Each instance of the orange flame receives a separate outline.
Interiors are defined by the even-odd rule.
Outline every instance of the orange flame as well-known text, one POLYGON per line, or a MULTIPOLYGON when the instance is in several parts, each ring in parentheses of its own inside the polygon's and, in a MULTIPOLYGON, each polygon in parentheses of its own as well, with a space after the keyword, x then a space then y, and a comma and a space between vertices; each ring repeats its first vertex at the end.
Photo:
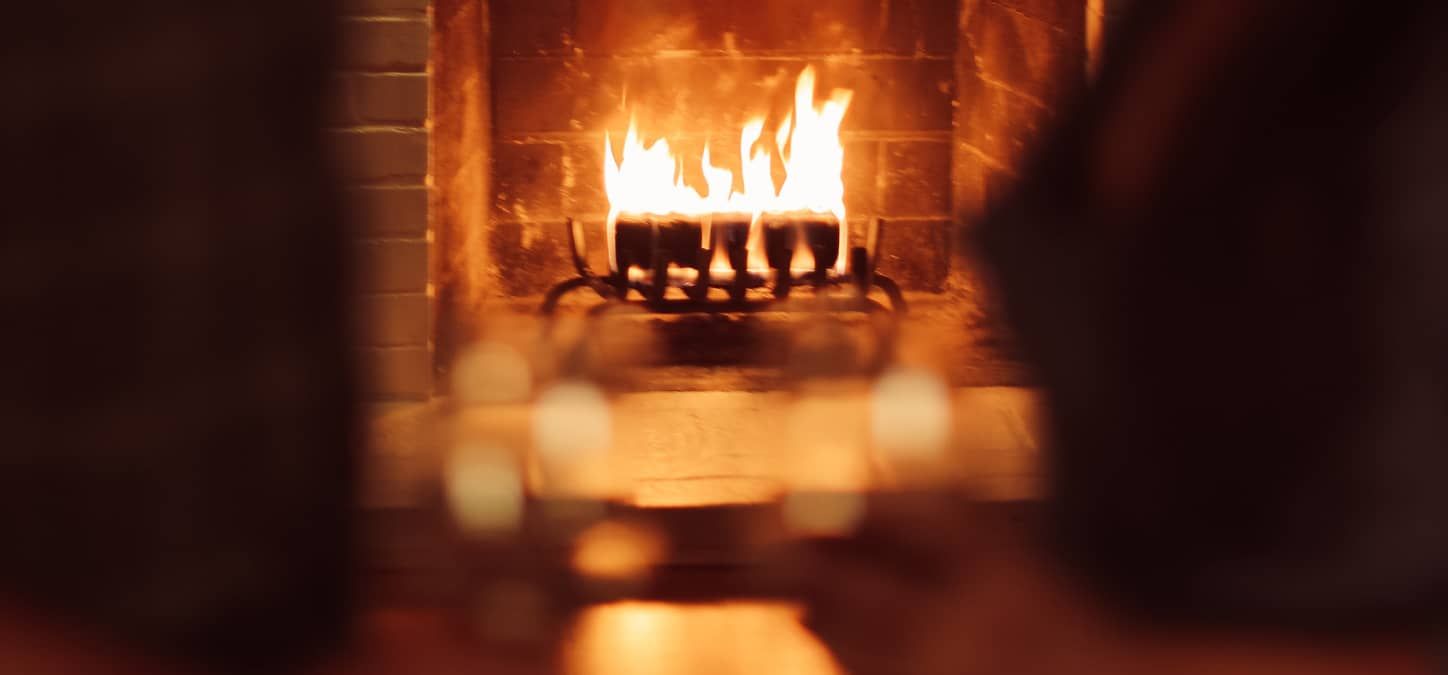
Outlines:
MULTIPOLYGON (((611 210, 606 225, 610 267, 618 272, 613 235, 617 218, 622 214, 662 216, 676 215, 703 218, 707 238, 710 214, 750 214, 751 222, 749 269, 757 274, 767 272, 759 234, 764 215, 832 215, 840 225, 840 252, 835 271, 844 272, 848 237, 843 178, 844 149, 840 139, 840 125, 854 95, 851 90, 835 89, 819 106, 815 103, 816 73, 812 65, 803 69, 796 82, 793 108, 773 134, 774 147, 759 142, 764 136, 765 116, 752 117, 740 130, 740 180, 735 182, 736 169, 714 165, 707 143, 700 158, 705 181, 701 191, 684 183, 681 158, 674 154, 666 138, 645 142, 632 118, 619 155, 615 155, 609 133, 604 138, 604 179, 611 210), (770 170, 776 158, 784 168, 784 181, 777 186, 770 170)), ((800 270, 812 269, 813 261, 807 246, 798 246, 791 267, 800 270)), ((727 269, 721 256, 716 256, 713 268, 727 269)))

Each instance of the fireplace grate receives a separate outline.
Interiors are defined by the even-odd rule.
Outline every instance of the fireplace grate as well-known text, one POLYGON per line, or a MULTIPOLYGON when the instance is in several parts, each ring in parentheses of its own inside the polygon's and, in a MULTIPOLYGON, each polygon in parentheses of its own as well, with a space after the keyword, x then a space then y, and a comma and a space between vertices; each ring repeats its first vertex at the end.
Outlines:
POLYGON ((705 219, 640 216, 618 216, 612 234, 609 274, 597 275, 589 266, 581 220, 569 219, 566 225, 575 276, 557 284, 545 296, 540 312, 552 316, 563 297, 578 289, 590 289, 609 305, 625 302, 655 313, 705 313, 779 311, 801 306, 785 303, 796 288, 810 288, 820 301, 809 306, 834 311, 889 311, 902 315, 907 307, 897 282, 875 271, 886 222, 876 217, 868 222, 864 245, 849 247, 847 265, 840 265, 841 246, 840 225, 830 216, 765 218, 756 231, 768 268, 750 265, 748 248, 752 217, 723 215, 705 219), (889 308, 868 297, 873 288, 881 290, 889 300, 889 308), (807 247, 809 266, 801 270, 797 248, 807 247))

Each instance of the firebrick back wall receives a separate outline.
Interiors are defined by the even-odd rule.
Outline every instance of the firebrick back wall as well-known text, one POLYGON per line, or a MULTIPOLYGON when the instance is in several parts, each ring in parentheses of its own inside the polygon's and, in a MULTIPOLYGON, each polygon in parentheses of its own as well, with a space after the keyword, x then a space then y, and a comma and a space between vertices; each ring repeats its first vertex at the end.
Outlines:
POLYGON ((762 111, 764 91, 789 96, 790 82, 807 63, 818 67, 821 89, 845 86, 856 93, 844 126, 847 206, 854 221, 878 215, 890 218, 889 245, 883 268, 912 288, 938 290, 945 284, 949 261, 950 182, 958 9, 956 0, 749 0, 730 2, 703 0, 539 0, 492 3, 494 136, 493 260, 515 263, 499 278, 507 293, 522 294, 540 291, 566 269, 560 222, 566 217, 582 217, 598 230, 608 207, 602 189, 602 135, 605 128, 621 134, 633 106, 653 128, 690 137, 681 146, 696 155, 707 137, 720 164, 737 163, 738 130, 747 115, 762 111))

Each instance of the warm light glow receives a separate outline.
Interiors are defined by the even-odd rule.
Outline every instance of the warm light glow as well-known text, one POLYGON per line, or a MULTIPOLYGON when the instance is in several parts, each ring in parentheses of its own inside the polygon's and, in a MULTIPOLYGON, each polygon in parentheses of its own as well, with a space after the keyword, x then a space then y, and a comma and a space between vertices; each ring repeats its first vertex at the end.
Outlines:
POLYGON ((482 342, 468 348, 457 360, 453 368, 453 390, 458 400, 465 404, 493 404, 522 402, 527 399, 532 390, 532 372, 527 360, 514 348, 506 344, 495 342, 482 342))
POLYGON ((533 409, 533 438, 546 492, 596 496, 609 489, 610 476, 607 467, 608 456, 613 440, 612 412, 608 401, 601 389, 585 381, 571 380, 555 384, 540 394, 533 409))
POLYGON ((785 482, 797 491, 840 492, 864 491, 870 487, 871 466, 864 438, 866 431, 863 423, 866 411, 858 398, 840 394, 833 395, 805 392, 792 406, 787 421, 788 445, 781 462, 786 472, 785 482))
MULTIPOLYGON (((751 218, 749 270, 763 275, 767 270, 758 233, 763 215, 806 214, 834 217, 840 225, 840 252, 836 270, 844 272, 848 239, 843 178, 844 152, 839 128, 853 96, 850 90, 836 89, 818 106, 815 101, 816 77, 813 67, 806 67, 797 78, 793 109, 766 140, 764 116, 750 119, 740 131, 740 166, 736 169, 716 166, 706 143, 700 159, 705 185, 696 187, 686 184, 682 172, 683 158, 676 156, 664 137, 645 142, 636 120, 631 120, 620 154, 615 154, 612 139, 605 133, 604 170, 605 187, 610 204, 607 233, 611 269, 618 271, 613 233, 619 214, 678 215, 704 219, 706 236, 710 214, 748 214, 751 218), (784 181, 777 186, 770 169, 777 160, 784 168, 784 181)), ((802 272, 813 268, 807 246, 798 246, 791 267, 802 272)), ((716 259, 711 269, 725 269, 722 259, 716 259)))
POLYGON ((449 459, 445 477, 446 492, 449 506, 461 529, 472 535, 497 535, 509 533, 517 529, 523 514, 523 492, 520 471, 509 454, 498 448, 487 446, 465 446, 457 449, 449 459))
POLYGON ((666 544, 663 537, 655 531, 638 525, 611 521, 603 521, 587 529, 576 537, 572 561, 573 568, 582 575, 596 579, 620 581, 638 580, 650 573, 653 566, 662 561, 666 552, 666 544))
POLYGON ((838 675, 843 672, 824 645, 801 624, 802 610, 791 604, 755 602, 695 603, 661 603, 629 601, 583 608, 562 643, 562 671, 576 675, 662 675, 724 673, 755 673, 771 675, 838 675))
POLYGON ((897 368, 883 374, 875 385, 871 400, 871 432, 876 449, 892 459, 913 460, 933 460, 943 455, 949 440, 952 421, 950 397, 945 383, 936 375, 926 371, 903 368, 897 368))
POLYGON ((792 406, 787 422, 787 444, 781 459, 787 472, 783 479, 790 489, 781 503, 781 515, 785 525, 791 532, 809 536, 846 536, 852 533, 865 515, 866 506, 864 494, 872 486, 872 469, 866 446, 865 409, 863 397, 853 395, 847 390, 814 389, 806 388, 792 406))
POLYGON ((785 499, 781 507, 783 520, 792 532, 814 536, 846 536, 853 533, 866 514, 866 500, 863 494, 856 492, 791 492, 785 499))
POLYGON ((599 388, 586 382, 576 381, 565 381, 552 386, 540 395, 534 408, 534 439, 540 453, 547 460, 571 460, 606 451, 612 435, 612 421, 607 399, 599 388))

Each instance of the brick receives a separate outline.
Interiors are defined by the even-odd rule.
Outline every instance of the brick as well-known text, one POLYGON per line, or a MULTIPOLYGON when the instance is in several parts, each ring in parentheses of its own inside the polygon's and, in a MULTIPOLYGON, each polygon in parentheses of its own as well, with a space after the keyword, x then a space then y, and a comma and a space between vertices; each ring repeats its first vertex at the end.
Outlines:
POLYGON ((345 195, 347 210, 357 232, 362 236, 377 237, 399 237, 422 238, 428 229, 428 189, 422 186, 410 187, 392 187, 358 188, 347 191, 345 195))
MULTIPOLYGON (((530 295, 540 293, 573 273, 565 221, 551 221, 542 223, 498 223, 489 230, 500 228, 504 231, 491 238, 489 247, 517 246, 520 242, 525 248, 534 249, 532 253, 519 256, 509 251, 505 256, 516 268, 509 271, 505 264, 497 263, 499 276, 511 276, 503 281, 504 291, 511 295, 530 295)), ((606 214, 575 218, 583 224, 585 257, 592 270, 601 273, 609 269, 605 231, 606 214)))
MULTIPOLYGON (((497 133, 504 138, 516 138, 535 133, 615 130, 620 135, 628 125, 631 110, 637 111, 639 124, 646 134, 662 131, 699 133, 739 129, 748 118, 769 110, 781 112, 791 104, 796 79, 808 62, 804 59, 614 59, 586 58, 576 63, 550 58, 500 60, 496 63, 494 89, 497 133), (683 86, 679 83, 709 83, 705 86, 683 86)), ((835 88, 852 89, 856 94, 843 128, 850 131, 943 131, 951 129, 954 65, 946 59, 902 60, 848 60, 817 63, 817 95, 822 97, 835 88)))
POLYGON ((981 79, 972 73, 966 72, 961 79, 961 108, 958 118, 958 138, 1002 165, 1013 168, 1032 149, 1053 117, 1049 110, 1042 108, 1033 101, 981 79))
POLYGON ((424 348, 360 349, 358 356, 361 372, 361 387, 364 395, 375 398, 398 399, 418 399, 427 398, 433 390, 432 359, 430 350, 424 348))
MULTIPOLYGON (((589 58, 582 61, 580 69, 588 78, 579 81, 571 101, 573 106, 572 127, 580 130, 613 129, 621 133, 627 128, 631 112, 637 112, 640 126, 647 134, 661 131, 703 133, 739 129, 749 117, 765 112, 772 103, 788 103, 795 80, 804 62, 740 58, 615 59, 589 58)), ((737 144, 737 134, 730 143, 737 144)))
POLYGON ((357 344, 365 346, 425 346, 430 336, 429 311, 429 298, 423 293, 414 294, 361 296, 356 303, 356 313, 359 325, 357 344))
MULTIPOLYGON (((547 67, 532 62, 525 68, 536 72, 511 72, 497 85, 499 133, 517 135, 540 131, 627 129, 630 108, 639 111, 638 121, 644 132, 662 130, 704 133, 721 129, 738 130, 748 118, 772 109, 778 116, 792 101, 795 82, 808 61, 804 59, 584 59, 571 77, 561 62, 547 67), (701 81, 709 86, 680 86, 701 81)), ((817 63, 817 95, 823 97, 836 87, 856 92, 843 126, 846 131, 946 131, 952 128, 954 65, 946 59, 882 60, 846 59, 817 63)), ((507 69, 524 70, 522 64, 510 64, 507 69)))
MULTIPOLYGON (((1085 35, 1085 15, 1087 2, 1083 0, 979 0, 976 4, 981 5, 992 4, 1013 11, 1049 25, 1064 32, 1085 35)), ((1121 2, 1110 2, 1114 5, 1121 2)))
POLYGON ((422 130, 359 130, 336 131, 332 134, 343 178, 349 182, 356 183, 401 179, 411 179, 419 181, 426 175, 428 166, 428 152, 427 133, 422 130))
MULTIPOLYGON (((590 219, 586 218, 582 221, 584 225, 586 259, 592 270, 601 271, 610 269, 607 252, 606 227, 605 218, 590 219)), ((562 239, 565 247, 563 252, 567 253, 567 239, 565 235, 562 239)))
POLYGON ((495 131, 499 134, 515 134, 533 132, 567 131, 574 129, 570 123, 578 98, 585 90, 593 91, 608 80, 591 82, 581 76, 583 72, 571 67, 561 58, 541 58, 537 59, 500 59, 493 64, 493 94, 495 131), (587 82, 591 87, 579 86, 587 82))
POLYGON ((740 0, 733 2, 712 3, 731 9, 730 25, 738 48, 747 52, 781 51, 828 54, 839 54, 859 50, 875 50, 882 44, 881 4, 879 0, 832 0, 826 3, 815 0, 740 0))
POLYGON ((428 76, 424 74, 367 74, 347 77, 354 113, 359 122, 373 124, 396 124, 421 126, 428 118, 428 76))
POLYGON ((965 144, 957 142, 954 146, 951 183, 953 188, 952 206, 955 219, 965 227, 970 227, 986 213, 988 206, 987 178, 991 169, 978 153, 965 144))
MULTIPOLYGON (((509 0, 491 3, 492 36, 494 53, 500 55, 531 55, 562 52, 573 43, 575 0, 509 0)), ((583 5, 587 7, 605 4, 590 0, 584 0, 583 5)))
POLYGON ((945 59, 915 60, 856 61, 830 61, 821 65, 820 89, 839 87, 853 89, 855 96, 843 126, 846 131, 947 131, 952 128, 953 104, 955 88, 953 63, 945 59))
POLYGON ((892 53, 949 56, 955 53, 959 29, 958 15, 960 3, 956 0, 890 0, 888 20, 884 37, 884 49, 892 53))
POLYGON ((953 226, 949 220, 921 220, 887 219, 883 236, 879 272, 889 276, 908 290, 941 291, 949 272, 951 230, 953 226))
POLYGON ((891 0, 888 14, 882 15, 880 0, 743 0, 732 2, 703 3, 696 0, 617 0, 610 2, 582 2, 578 6, 577 46, 590 55, 651 54, 663 51, 739 51, 745 53, 837 54, 884 51, 949 55, 956 39, 956 2, 952 0, 891 0))
POLYGON ((428 246, 426 241, 403 241, 390 240, 360 243, 356 245, 356 268, 357 277, 356 288, 363 292, 397 292, 424 292, 428 279, 428 246))
POLYGON ((494 189, 493 212, 495 218, 519 221, 557 220, 563 218, 563 166, 564 146, 556 143, 501 143, 494 146, 494 189))
POLYGON ((846 141, 844 145, 845 151, 843 178, 845 185, 845 205, 849 216, 870 216, 879 214, 880 204, 878 194, 879 153, 880 143, 873 141, 846 141))
POLYGON ((1066 33, 1038 20, 1010 10, 991 2, 979 2, 967 18, 964 32, 966 37, 967 61, 987 79, 1050 104, 1074 94, 1085 84, 1086 50, 1084 33, 1066 33))
POLYGON ((951 145, 947 140, 935 141, 899 141, 886 143, 884 213, 888 216, 945 216, 949 214, 951 193, 951 145))
POLYGON ((596 141, 571 143, 566 148, 563 180, 566 187, 564 210, 569 217, 606 216, 609 207, 604 182, 602 137, 596 141))
POLYGON ((380 71, 421 72, 425 70, 428 58, 430 33, 428 23, 425 19, 370 18, 366 19, 345 19, 341 21, 341 51, 339 57, 339 67, 349 69, 380 71))
POLYGON ((506 296, 521 296, 540 294, 559 281, 571 276, 572 269, 562 222, 528 223, 499 222, 494 224, 489 233, 489 243, 498 278, 498 287, 506 296))
POLYGON ((649 54, 670 50, 721 50, 725 47, 724 35, 730 29, 729 2, 701 2, 697 0, 584 0, 578 4, 576 45, 589 55, 605 55, 626 53, 649 54))
POLYGON ((430 0, 341 0, 338 4, 339 9, 345 14, 365 14, 377 12, 413 12, 420 13, 425 12, 430 0))

